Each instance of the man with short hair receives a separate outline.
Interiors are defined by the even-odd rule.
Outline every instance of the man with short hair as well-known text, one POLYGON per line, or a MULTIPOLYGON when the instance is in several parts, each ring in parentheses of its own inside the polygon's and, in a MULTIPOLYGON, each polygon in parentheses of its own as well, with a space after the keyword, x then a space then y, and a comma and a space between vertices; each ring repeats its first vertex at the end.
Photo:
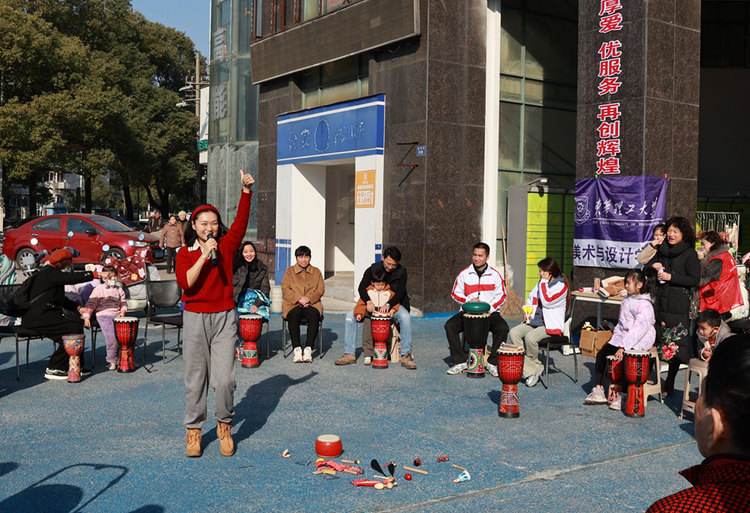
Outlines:
MULTIPOLYGON (((504 281, 500 273, 487 263, 490 253, 490 248, 486 243, 480 242, 473 246, 472 264, 459 273, 455 281, 451 295, 455 301, 462 305, 468 302, 484 302, 490 304, 490 330, 493 335, 493 343, 488 358, 487 371, 493 376, 498 377, 497 364, 497 351, 501 344, 506 341, 509 330, 508 324, 501 316, 499 310, 507 298, 504 281)), ((463 331, 463 310, 446 321, 444 327, 449 345, 453 366, 446 372, 450 375, 456 375, 467 371, 468 353, 465 349, 465 345, 460 336, 463 331)))
POLYGON ((161 230, 164 226, 164 221, 161 217, 160 211, 156 210, 149 221, 147 228, 148 233, 152 233, 161 230))
POLYGON ((648 509, 646 513, 719 512, 732 512, 747 511, 750 503, 750 404, 750 335, 743 334, 728 338, 715 348, 708 364, 708 373, 704 380, 701 394, 695 403, 694 414, 695 437, 700 454, 706 458, 702 463, 679 472, 694 486, 657 501, 648 509))
MULTIPOLYGON (((407 269, 399 263, 401 259, 401 252, 394 246, 387 246, 382 253, 382 260, 374 263, 366 270, 358 287, 359 296, 367 306, 367 311, 373 313, 376 309, 367 292, 367 287, 371 285, 374 270, 382 270, 385 274, 385 280, 395 294, 391 299, 392 304, 399 304, 400 308, 395 312, 393 317, 399 324, 401 339, 400 362, 403 367, 412 370, 417 369, 411 353, 411 324, 409 298, 407 290, 407 269)), ((347 365, 356 363, 355 348, 356 322, 353 309, 346 314, 344 344, 345 355, 335 361, 335 365, 347 365)), ((379 310, 383 313, 388 313, 388 307, 384 306, 379 310)))

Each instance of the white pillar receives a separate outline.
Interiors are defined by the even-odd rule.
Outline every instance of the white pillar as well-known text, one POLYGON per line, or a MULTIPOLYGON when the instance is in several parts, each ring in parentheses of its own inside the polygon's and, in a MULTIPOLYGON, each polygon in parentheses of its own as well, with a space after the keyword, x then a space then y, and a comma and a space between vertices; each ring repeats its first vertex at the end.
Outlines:
MULTIPOLYGON (((367 172, 374 172, 375 176, 374 205, 368 208, 355 208, 355 227, 354 278, 353 286, 355 293, 364 272, 374 261, 379 260, 382 248, 383 210, 383 191, 384 157, 380 155, 363 156, 355 159, 355 184, 358 183, 356 173, 367 172)), ((357 201, 357 187, 355 186, 355 206, 357 201)))
MULTIPOLYGON (((494 251, 500 230, 497 224, 498 208, 505 208, 498 204, 498 167, 500 114, 499 110, 500 92, 500 62, 501 18, 499 0, 488 0, 487 19, 486 67, 485 132, 484 189, 483 218, 483 239, 494 251)), ((499 260, 499 253, 495 250, 495 263, 499 260)))

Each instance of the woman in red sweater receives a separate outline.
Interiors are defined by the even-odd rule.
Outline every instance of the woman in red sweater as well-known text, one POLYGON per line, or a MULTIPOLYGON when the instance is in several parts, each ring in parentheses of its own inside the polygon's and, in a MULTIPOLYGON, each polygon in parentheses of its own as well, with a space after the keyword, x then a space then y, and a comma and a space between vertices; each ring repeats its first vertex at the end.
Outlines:
POLYGON ((220 441, 220 451, 225 456, 233 456, 235 448, 231 435, 231 423, 234 415, 233 394, 236 387, 234 352, 237 330, 233 292, 233 259, 245 235, 250 210, 252 177, 240 170, 242 189, 236 217, 229 230, 222 224, 219 212, 212 205, 204 205, 194 210, 185 234, 186 247, 177 253, 176 278, 183 291, 184 356, 186 371, 186 411, 184 423, 187 429, 187 457, 201 457, 201 429, 207 418, 207 396, 209 382, 215 392, 215 415, 217 419, 217 435, 220 441))

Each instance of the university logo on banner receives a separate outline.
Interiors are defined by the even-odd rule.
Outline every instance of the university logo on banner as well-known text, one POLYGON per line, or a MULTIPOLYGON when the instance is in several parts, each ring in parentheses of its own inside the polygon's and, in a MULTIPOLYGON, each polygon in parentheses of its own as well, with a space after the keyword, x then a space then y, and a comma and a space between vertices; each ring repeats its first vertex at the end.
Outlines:
POLYGON ((652 238, 653 227, 666 221, 666 192, 669 179, 652 176, 619 176, 576 180, 574 223, 575 227, 573 257, 575 266, 618 268, 634 268, 637 263, 636 256, 652 238))

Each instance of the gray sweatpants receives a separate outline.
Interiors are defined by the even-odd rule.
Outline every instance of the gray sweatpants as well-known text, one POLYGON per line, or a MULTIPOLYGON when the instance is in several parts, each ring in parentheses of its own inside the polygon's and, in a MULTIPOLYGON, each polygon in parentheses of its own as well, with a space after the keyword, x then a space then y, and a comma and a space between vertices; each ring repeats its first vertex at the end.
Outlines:
POLYGON ((185 427, 189 429, 201 429, 207 418, 207 396, 209 383, 214 390, 215 402, 214 416, 221 422, 230 423, 234 417, 233 402, 233 395, 236 388, 234 352, 237 334, 236 314, 234 310, 215 313, 199 313, 184 311, 183 315, 184 329, 184 349, 186 398, 185 427))

